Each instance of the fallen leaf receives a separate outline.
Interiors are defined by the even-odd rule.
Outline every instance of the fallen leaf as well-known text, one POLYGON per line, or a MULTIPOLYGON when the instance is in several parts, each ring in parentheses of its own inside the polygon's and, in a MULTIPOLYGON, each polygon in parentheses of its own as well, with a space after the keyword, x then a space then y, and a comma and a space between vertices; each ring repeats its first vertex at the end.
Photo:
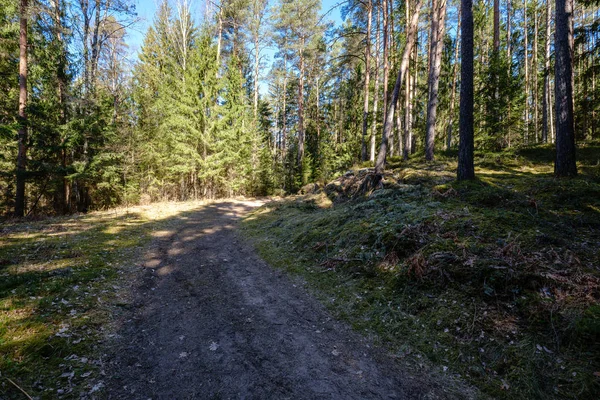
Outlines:
POLYGON ((216 351, 217 350, 219 346, 216 342, 212 342, 209 348, 209 350, 214 351, 216 351))

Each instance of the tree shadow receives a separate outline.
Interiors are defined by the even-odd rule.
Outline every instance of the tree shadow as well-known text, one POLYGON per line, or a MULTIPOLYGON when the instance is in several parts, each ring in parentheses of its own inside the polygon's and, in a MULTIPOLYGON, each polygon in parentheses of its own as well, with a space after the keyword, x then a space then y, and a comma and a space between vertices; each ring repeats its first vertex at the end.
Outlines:
MULTIPOLYGON (((76 358, 65 360, 71 355, 94 354, 94 339, 99 339, 106 330, 105 324, 111 320, 111 311, 105 305, 119 301, 117 288, 118 277, 137 267, 123 265, 124 258, 135 263, 135 257, 150 239, 155 241, 162 231, 171 236, 180 231, 178 240, 172 240, 165 254, 180 257, 186 256, 185 243, 203 235, 215 235, 221 230, 232 229, 240 215, 248 211, 252 206, 233 201, 202 206, 198 209, 179 212, 167 218, 150 221, 139 212, 129 212, 118 215, 110 213, 95 213, 74 217, 53 218, 41 221, 26 221, 5 226, 0 234, 0 365, 4 377, 10 378, 31 395, 53 398, 50 388, 64 390, 66 394, 91 389, 80 386, 86 384, 85 374, 100 370, 100 364, 78 362, 76 358), (224 225, 202 233, 193 229, 199 221, 209 221, 213 213, 224 214, 224 225)), ((23 393, 4 378, 0 383, 0 398, 22 398, 23 393)), ((143 267, 163 275, 176 271, 163 261, 153 269, 149 260, 144 259, 143 267)))

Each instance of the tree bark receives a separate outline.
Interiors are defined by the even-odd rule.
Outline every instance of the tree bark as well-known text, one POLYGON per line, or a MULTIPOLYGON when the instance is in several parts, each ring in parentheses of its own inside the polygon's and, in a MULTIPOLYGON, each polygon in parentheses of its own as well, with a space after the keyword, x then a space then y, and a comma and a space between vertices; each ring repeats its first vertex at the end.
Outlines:
POLYGON ((383 18, 383 35, 382 39, 383 43, 383 57, 382 61, 383 67, 383 109, 384 113, 387 113, 388 107, 388 91, 389 69, 389 27, 388 4, 388 0, 382 0, 383 18))
POLYGON ((304 53, 305 39, 301 38, 300 56, 299 63, 299 76, 298 99, 298 147, 297 162, 300 169, 304 158, 304 144, 305 140, 304 121, 304 74, 305 66, 304 53))
POLYGON ((380 42, 379 27, 379 15, 377 16, 376 37, 376 44, 375 48, 376 53, 375 58, 375 86, 374 90, 373 111, 373 120, 371 128, 370 147, 370 151, 369 160, 373 162, 375 161, 376 143, 377 122, 378 105, 380 82, 379 72, 380 68, 380 63, 379 59, 380 55, 379 46, 380 42))
POLYGON ((550 28, 551 12, 551 0, 546 0, 546 15, 545 28, 546 32, 545 45, 545 50, 543 80, 543 98, 542 121, 542 142, 547 143, 548 142, 550 127, 550 53, 550 46, 551 32, 550 28))
POLYGON ((572 24, 573 12, 573 0, 556 0, 555 29, 555 93, 556 125, 556 155, 554 172, 557 177, 577 176, 577 171, 575 153, 575 143, 573 97, 573 28, 572 24))
POLYGON ((375 174, 380 175, 384 172, 388 148, 388 140, 392 130, 394 113, 403 79, 406 73, 410 57, 415 41, 419 15, 423 0, 419 0, 415 8, 415 12, 412 16, 406 41, 405 47, 394 88, 391 101, 390 102, 385 116, 383 129, 382 140, 375 165, 375 174))
POLYGON ((429 60, 430 60, 428 86, 429 86, 426 128, 426 143, 425 156, 428 161, 434 160, 435 135, 437 116, 437 112, 439 85, 439 81, 441 69, 441 62, 445 28, 446 0, 433 0, 432 7, 433 18, 431 24, 431 40, 429 60))
POLYGON ((473 43, 473 23, 472 0, 461 0, 461 18, 462 22, 461 35, 461 74, 460 107, 459 132, 460 137, 457 176, 458 180, 465 180, 474 179, 475 175, 474 168, 474 131, 473 124, 474 120, 473 113, 473 58, 474 54, 473 43))
POLYGON ((530 85, 529 78, 529 71, 528 67, 529 63, 528 34, 528 25, 527 0, 524 0, 523 5, 524 34, 524 62, 525 84, 525 96, 524 119, 524 141, 527 145, 529 142, 529 115, 530 111, 529 107, 530 103, 529 89, 530 85))
POLYGON ((222 4, 218 4, 218 15, 217 34, 217 38, 216 61, 216 77, 219 78, 220 70, 220 61, 222 41, 223 25, 223 15, 222 4))
POLYGON ((511 26, 512 0, 507 0, 507 54, 507 58, 509 65, 509 67, 512 63, 512 37, 511 26))
POLYGON ((258 109, 259 87, 258 82, 259 78, 260 56, 259 41, 259 37, 258 33, 255 33, 254 37, 255 55, 254 53, 255 58, 254 63, 254 82, 253 111, 255 126, 258 121, 258 109))
POLYGON ((282 141, 281 145, 282 149, 282 160, 285 155, 287 143, 287 114, 286 109, 287 87, 287 54, 284 54, 284 64, 283 71, 284 75, 283 86, 282 124, 282 141))
POLYGON ((19 100, 18 115, 19 119, 18 140, 18 149, 16 174, 15 217, 23 217, 25 213, 26 192, 25 191, 27 160, 28 139, 27 114, 26 110, 28 94, 27 87, 28 57, 27 47, 28 45, 27 28, 28 24, 28 0, 20 0, 20 27, 19 46, 20 50, 19 65, 19 100))
MULTIPOLYGON (((407 78, 404 85, 405 89, 404 96, 404 121, 403 144, 402 154, 403 160, 407 161, 409 157, 409 149, 410 149, 412 116, 411 103, 411 85, 410 62, 410 57, 409 59, 409 63, 407 67, 407 78)), ((407 33, 409 31, 410 17, 410 2, 407 0, 405 9, 406 31, 407 33)))
POLYGON ((370 51, 372 15, 372 0, 368 0, 367 5, 367 28, 365 40, 365 71, 364 96, 362 130, 362 138, 361 157, 362 161, 366 161, 368 159, 367 150, 367 145, 366 140, 368 127, 369 107, 370 77, 370 51))
POLYGON ((493 51, 498 55, 500 48, 500 5, 499 7, 500 0, 494 0, 493 3, 493 51))
POLYGON ((408 161, 411 147, 412 138, 411 136, 412 130, 412 84, 413 80, 409 72, 405 83, 405 100, 404 131, 403 160, 408 161))
POLYGON ((539 94, 539 79, 538 56, 538 30, 539 22, 538 11, 539 5, 538 0, 535 0, 534 17, 534 33, 533 56, 533 74, 534 78, 533 89, 534 122, 534 138, 536 143, 540 142, 539 141, 539 136, 538 132, 539 128, 539 106, 538 102, 539 94))
POLYGON ((458 15, 459 15, 458 19, 456 39, 454 54, 453 74, 451 92, 450 105, 449 120, 447 130, 447 136, 446 149, 451 149, 453 134, 454 112, 456 99, 456 91, 458 72, 458 66, 460 43, 460 38, 461 20, 460 16, 461 12, 461 4, 459 3, 458 15))

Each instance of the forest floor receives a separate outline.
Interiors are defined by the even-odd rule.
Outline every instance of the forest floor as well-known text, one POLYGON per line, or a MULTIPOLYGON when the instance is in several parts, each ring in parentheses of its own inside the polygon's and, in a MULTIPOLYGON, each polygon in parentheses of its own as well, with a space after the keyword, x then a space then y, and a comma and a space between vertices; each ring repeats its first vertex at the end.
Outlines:
POLYGON ((371 171, 360 165, 329 183, 306 185, 303 194, 267 204, 244 219, 244 230, 253 240, 262 257, 272 265, 303 277, 312 286, 335 317, 349 322, 357 331, 373 334, 400 359, 414 358, 415 354, 431 361, 441 373, 467 380, 492 398, 505 399, 600 399, 600 147, 598 143, 578 148, 579 177, 572 179, 555 179, 552 174, 553 150, 549 145, 477 156, 475 182, 455 182, 456 154, 439 153, 435 162, 425 163, 421 153, 406 162, 392 158, 381 189, 365 194, 362 183, 371 171))
POLYGON ((41 398, 196 399, 394 399, 430 399, 475 398, 477 391, 415 357, 419 370, 374 344, 375 338, 354 332, 347 324, 337 321, 313 295, 303 279, 272 268, 258 257, 253 246, 239 234, 238 222, 264 202, 231 200, 211 203, 188 203, 162 204, 69 217, 5 224, 0 239, 2 265, 0 287, 0 399, 41 398))
POLYGON ((598 399, 600 388, 600 145, 579 148, 579 178, 558 180, 552 177, 552 149, 546 146, 477 157, 477 182, 455 183, 455 154, 440 154, 434 163, 421 162, 419 154, 408 162, 392 159, 382 188, 366 195, 359 190, 367 170, 358 168, 319 188, 308 186, 305 194, 267 202, 234 200, 215 202, 166 203, 64 217, 3 223, 0 233, 0 398, 142 398, 403 398, 598 399))

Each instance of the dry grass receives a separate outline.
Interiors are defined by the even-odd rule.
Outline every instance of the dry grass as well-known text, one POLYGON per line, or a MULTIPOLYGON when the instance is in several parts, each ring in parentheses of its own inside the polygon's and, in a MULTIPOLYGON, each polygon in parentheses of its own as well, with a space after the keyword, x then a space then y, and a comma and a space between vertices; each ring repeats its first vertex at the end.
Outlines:
POLYGON ((137 261, 146 243, 154 236, 170 230, 173 224, 190 212, 204 206, 208 202, 184 202, 180 203, 162 203, 95 212, 87 214, 37 220, 7 221, 0 232, 0 399, 22 399, 23 394, 17 385, 35 398, 79 398, 101 393, 105 371, 103 361, 102 344, 106 336, 112 334, 111 321, 114 315, 129 299, 127 279, 135 279, 138 270, 137 261))

